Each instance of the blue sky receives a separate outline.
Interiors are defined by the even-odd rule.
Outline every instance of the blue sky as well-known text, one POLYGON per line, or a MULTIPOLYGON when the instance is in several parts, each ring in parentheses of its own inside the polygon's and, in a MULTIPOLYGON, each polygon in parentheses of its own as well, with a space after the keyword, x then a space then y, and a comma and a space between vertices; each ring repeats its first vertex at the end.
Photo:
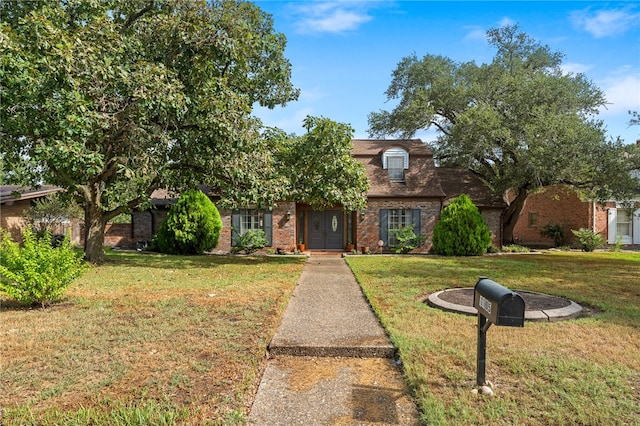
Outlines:
MULTIPOLYGON (((458 61, 490 62, 496 53, 486 42, 486 30, 506 24, 518 24, 521 30, 538 41, 565 55, 563 67, 568 72, 582 72, 604 92, 609 104, 598 117, 604 121, 610 138, 620 136, 628 144, 640 139, 640 126, 628 127, 629 110, 640 111, 640 2, 568 1, 507 2, 463 1, 283 1, 266 0, 253 2, 273 16, 276 31, 284 33, 288 40, 285 55, 292 63, 292 83, 302 91, 299 100, 273 110, 258 108, 253 112, 268 126, 278 127, 292 133, 303 134, 302 121, 307 115, 321 116, 352 125, 355 138, 367 138, 368 114, 375 111, 392 109, 384 94, 391 81, 391 73, 402 58, 414 53, 419 57, 429 54, 439 54, 458 61)), ((416 135, 426 141, 433 140, 433 132, 423 132, 416 135)))

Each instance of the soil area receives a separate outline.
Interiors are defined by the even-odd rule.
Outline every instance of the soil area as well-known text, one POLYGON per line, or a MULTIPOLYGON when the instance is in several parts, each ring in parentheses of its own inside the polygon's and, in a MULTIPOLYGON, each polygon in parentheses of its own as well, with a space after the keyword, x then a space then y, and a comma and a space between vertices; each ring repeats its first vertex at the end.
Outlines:
MULTIPOLYGON (((527 311, 540 310, 546 310, 563 308, 568 306, 572 303, 568 299, 544 294, 525 291, 516 291, 524 300, 527 311)), ((443 292, 439 295, 439 299, 450 303, 473 307, 474 288, 460 288, 443 292)))

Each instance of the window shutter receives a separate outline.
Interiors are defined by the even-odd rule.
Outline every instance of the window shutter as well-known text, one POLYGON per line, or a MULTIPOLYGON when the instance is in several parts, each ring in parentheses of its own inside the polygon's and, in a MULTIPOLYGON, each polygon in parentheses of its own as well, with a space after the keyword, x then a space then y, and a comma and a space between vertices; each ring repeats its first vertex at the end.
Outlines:
POLYGON ((380 239, 384 242, 385 246, 388 246, 388 209, 381 209, 380 212, 380 222, 379 226, 380 230, 380 239))
POLYGON ((266 210, 265 210, 263 215, 264 227, 265 236, 268 242, 267 246, 272 246, 273 244, 273 215, 272 211, 266 210))
POLYGON ((420 220, 421 214, 421 210, 419 209, 412 209, 412 221, 414 233, 417 235, 420 235, 420 225, 421 221, 420 220))
POLYGON ((614 208, 610 208, 608 211, 608 244, 616 244, 617 234, 617 210, 614 208))
POLYGON ((241 224, 241 219, 240 210, 234 208, 232 211, 231 223, 232 227, 231 232, 231 245, 232 247, 236 246, 236 242, 239 235, 241 224))

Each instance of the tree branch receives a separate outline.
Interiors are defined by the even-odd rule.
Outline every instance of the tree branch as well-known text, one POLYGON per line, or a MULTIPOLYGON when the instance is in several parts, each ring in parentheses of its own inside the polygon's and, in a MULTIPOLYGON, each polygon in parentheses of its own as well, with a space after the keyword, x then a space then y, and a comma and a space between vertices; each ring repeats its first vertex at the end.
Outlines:
POLYGON ((155 5, 155 1, 151 0, 145 7, 136 13, 132 15, 128 16, 123 26, 124 29, 127 30, 141 17, 145 14, 151 11, 155 5))

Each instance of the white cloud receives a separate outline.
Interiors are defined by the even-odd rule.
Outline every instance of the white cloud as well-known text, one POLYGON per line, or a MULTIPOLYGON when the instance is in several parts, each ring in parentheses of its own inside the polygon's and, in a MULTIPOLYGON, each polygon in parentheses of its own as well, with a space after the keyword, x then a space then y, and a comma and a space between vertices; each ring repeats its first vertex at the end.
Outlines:
POLYGON ((640 70, 630 67, 626 67, 615 71, 610 75, 601 81, 599 85, 604 92, 608 103, 607 108, 601 110, 601 114, 605 116, 620 114, 624 115, 630 110, 640 111, 640 70))
POLYGON ((566 74, 570 73, 574 74, 583 73, 583 74, 590 70, 592 67, 591 65, 576 63, 563 63, 561 66, 562 71, 566 74))
POLYGON ((589 8, 582 10, 573 12, 570 18, 576 26, 589 33, 596 38, 600 38, 614 36, 621 34, 634 27, 640 26, 640 13, 636 12, 632 6, 620 9, 602 10, 593 10, 589 8))
POLYGON ((367 2, 308 2, 297 6, 294 13, 297 20, 296 28, 299 33, 341 33, 357 29, 359 26, 373 19, 367 12, 367 2))

